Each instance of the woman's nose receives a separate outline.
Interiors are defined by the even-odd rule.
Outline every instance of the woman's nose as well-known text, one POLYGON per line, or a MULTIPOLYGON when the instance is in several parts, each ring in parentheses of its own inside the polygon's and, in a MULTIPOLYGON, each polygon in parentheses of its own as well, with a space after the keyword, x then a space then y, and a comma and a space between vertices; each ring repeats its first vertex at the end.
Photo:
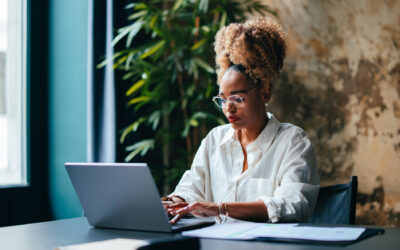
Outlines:
POLYGON ((236 108, 234 104, 232 102, 228 101, 226 104, 226 109, 225 107, 226 112, 230 113, 234 113, 236 112, 236 108))

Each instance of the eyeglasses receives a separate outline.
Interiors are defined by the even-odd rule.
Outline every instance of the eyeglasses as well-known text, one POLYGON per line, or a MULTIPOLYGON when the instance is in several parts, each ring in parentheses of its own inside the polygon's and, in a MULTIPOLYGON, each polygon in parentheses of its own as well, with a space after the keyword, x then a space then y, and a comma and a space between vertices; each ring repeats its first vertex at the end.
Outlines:
MULTIPOLYGON (((227 99, 223 99, 222 97, 218 96, 213 97, 213 101, 219 108, 224 109, 228 107, 229 103, 231 103, 237 108, 243 106, 244 101, 244 97, 239 95, 230 95, 232 96, 228 96, 227 99)), ((248 91, 243 91, 243 93, 248 94, 255 90, 255 89, 259 87, 260 86, 257 86, 252 89, 248 91)))

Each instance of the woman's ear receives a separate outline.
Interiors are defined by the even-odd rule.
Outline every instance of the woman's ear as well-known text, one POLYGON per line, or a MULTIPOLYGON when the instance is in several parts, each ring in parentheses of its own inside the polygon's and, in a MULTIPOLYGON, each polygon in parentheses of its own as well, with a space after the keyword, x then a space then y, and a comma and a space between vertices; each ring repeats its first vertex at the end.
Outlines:
POLYGON ((269 83, 267 86, 263 86, 261 89, 261 94, 264 102, 267 103, 268 103, 271 97, 271 87, 269 83))

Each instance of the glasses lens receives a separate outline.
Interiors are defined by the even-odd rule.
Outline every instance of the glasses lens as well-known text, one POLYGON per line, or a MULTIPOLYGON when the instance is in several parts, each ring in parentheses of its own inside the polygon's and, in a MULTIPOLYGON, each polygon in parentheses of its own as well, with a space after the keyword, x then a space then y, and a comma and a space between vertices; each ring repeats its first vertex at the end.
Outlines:
POLYGON ((242 97, 238 95, 232 95, 234 96, 229 96, 227 100, 224 99, 218 96, 215 96, 213 99, 214 103, 220 108, 225 108, 228 103, 232 103, 235 107, 240 107, 243 103, 243 97, 242 97))
POLYGON ((228 98, 229 102, 233 103, 236 106, 240 106, 243 102, 243 97, 242 97, 238 95, 232 95, 234 96, 229 96, 228 98))
POLYGON ((214 97, 213 100, 216 105, 220 108, 222 108, 223 103, 223 99, 220 97, 214 97))

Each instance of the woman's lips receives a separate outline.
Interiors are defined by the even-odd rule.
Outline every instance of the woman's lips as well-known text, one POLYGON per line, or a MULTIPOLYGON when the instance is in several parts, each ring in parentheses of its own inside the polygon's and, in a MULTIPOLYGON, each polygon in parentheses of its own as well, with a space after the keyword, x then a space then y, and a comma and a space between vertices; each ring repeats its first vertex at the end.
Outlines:
POLYGON ((239 118, 238 116, 229 116, 227 117, 230 123, 234 123, 235 122, 240 119, 239 118))

